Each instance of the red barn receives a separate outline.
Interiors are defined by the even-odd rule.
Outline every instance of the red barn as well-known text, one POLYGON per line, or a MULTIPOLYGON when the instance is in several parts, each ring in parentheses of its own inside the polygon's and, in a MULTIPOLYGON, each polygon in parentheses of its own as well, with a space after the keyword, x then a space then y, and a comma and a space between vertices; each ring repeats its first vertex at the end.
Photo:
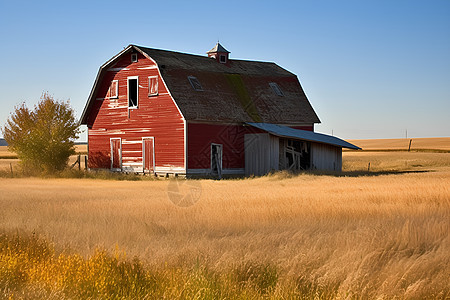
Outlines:
POLYGON ((81 123, 88 126, 89 169, 109 169, 115 171, 152 173, 159 175, 175 174, 208 176, 264 174, 272 170, 288 169, 293 170, 312 169, 341 170, 342 160, 342 147, 359 148, 335 137, 314 133, 314 124, 320 122, 295 75, 273 63, 230 59, 228 51, 218 43, 206 56, 194 55, 130 45, 101 66, 81 118, 81 123))

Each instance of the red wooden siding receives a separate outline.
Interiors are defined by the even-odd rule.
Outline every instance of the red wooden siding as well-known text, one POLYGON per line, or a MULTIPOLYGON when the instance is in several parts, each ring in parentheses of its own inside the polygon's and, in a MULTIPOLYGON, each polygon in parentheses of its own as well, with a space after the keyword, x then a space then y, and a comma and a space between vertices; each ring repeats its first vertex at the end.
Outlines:
MULTIPOLYGON (((219 144, 223 144, 223 169, 241 169, 245 167, 244 136, 249 133, 263 133, 264 131, 251 127, 235 124, 225 125, 227 124, 219 124, 215 125, 211 124, 187 123, 188 133, 188 169, 211 169, 211 143, 219 144)), ((304 126, 291 126, 292 128, 313 131, 313 125, 306 125, 304 126)))
POLYGON ((244 168, 245 164, 244 141, 244 133, 254 132, 256 129, 251 128, 240 125, 233 125, 219 124, 215 125, 211 124, 206 124, 188 123, 188 169, 211 169, 211 143, 219 144, 223 145, 222 169, 244 168))
POLYGON ((155 165, 155 170, 184 170, 184 121, 165 86, 159 74, 156 64, 138 52, 138 62, 131 63, 131 53, 126 53, 106 70, 95 98, 95 102, 88 119, 89 164, 89 168, 110 168, 110 138, 122 138, 122 165, 124 169, 131 168, 143 170, 142 137, 154 137, 155 165), (138 108, 128 108, 128 94, 127 79, 131 76, 138 76, 138 108), (158 76, 158 96, 149 96, 149 76, 158 76), (118 80, 118 98, 112 100, 106 96, 112 80, 118 80))

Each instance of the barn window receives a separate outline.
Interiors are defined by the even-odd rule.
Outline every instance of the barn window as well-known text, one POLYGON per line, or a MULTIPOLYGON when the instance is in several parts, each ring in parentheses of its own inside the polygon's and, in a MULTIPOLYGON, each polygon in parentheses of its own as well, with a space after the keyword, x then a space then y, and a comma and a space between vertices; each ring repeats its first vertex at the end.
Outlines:
POLYGON ((220 63, 226 63, 226 55, 220 55, 220 63))
POLYGON ((132 76, 134 77, 128 77, 128 106, 131 108, 137 108, 138 104, 138 86, 139 88, 138 81, 138 77, 136 76, 132 76))
POLYGON ((131 62, 134 63, 138 61, 138 57, 137 53, 132 53, 131 56, 131 62))
POLYGON ((118 80, 112 80, 109 88, 107 92, 107 98, 118 98, 118 80))
POLYGON ((275 94, 279 96, 284 96, 284 95, 281 89, 278 85, 278 84, 274 82, 270 82, 269 84, 275 94))
POLYGON ((148 95, 151 96, 158 95, 158 77, 156 76, 151 76, 149 77, 148 78, 148 82, 149 86, 148 95))
POLYGON ((195 91, 203 91, 202 85, 200 83, 196 77, 192 76, 188 76, 188 79, 192 87, 195 91))

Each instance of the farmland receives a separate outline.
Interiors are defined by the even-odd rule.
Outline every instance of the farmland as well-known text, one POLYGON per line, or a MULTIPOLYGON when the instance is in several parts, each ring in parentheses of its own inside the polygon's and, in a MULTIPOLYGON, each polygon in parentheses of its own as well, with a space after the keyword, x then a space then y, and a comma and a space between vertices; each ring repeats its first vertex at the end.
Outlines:
POLYGON ((0 273, 11 281, 0 280, 0 292, 6 298, 13 294, 17 297, 64 298, 110 297, 116 293, 124 297, 173 298, 346 298, 449 298, 450 294, 448 279, 450 272, 450 153, 428 152, 344 152, 344 173, 323 175, 311 174, 290 175, 284 172, 258 178, 216 181, 212 180, 178 181, 166 180, 119 181, 92 179, 0 178, 0 257, 0 273), (193 187, 197 190, 195 204, 185 207, 175 206, 170 197, 170 193, 188 194, 193 187), (19 244, 27 249, 14 252, 19 244), (45 249, 29 251, 27 247, 45 249), (111 271, 102 274, 102 268, 111 271))
POLYGON ((365 150, 405 150, 409 149, 409 145, 411 140, 411 150, 445 150, 450 151, 450 138, 413 138, 409 139, 405 138, 406 139, 377 139, 355 140, 348 140, 348 142, 357 144, 357 145, 365 150))

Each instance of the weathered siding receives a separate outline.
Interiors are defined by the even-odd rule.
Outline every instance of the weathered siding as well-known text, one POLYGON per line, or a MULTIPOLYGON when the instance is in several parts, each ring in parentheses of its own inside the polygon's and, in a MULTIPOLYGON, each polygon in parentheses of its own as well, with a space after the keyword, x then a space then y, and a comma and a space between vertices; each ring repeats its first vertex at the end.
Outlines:
POLYGON ((330 145, 318 143, 311 143, 311 156, 312 169, 334 171, 342 171, 342 148, 330 145))
POLYGON ((279 137, 271 135, 267 133, 258 133, 256 134, 246 134, 244 139, 245 141, 245 175, 248 176, 252 175, 261 176, 273 170, 278 170, 279 164, 279 137))
POLYGON ((137 171, 143 171, 142 138, 147 137, 154 137, 155 153, 155 172, 162 172, 168 171, 177 172, 183 172, 185 163, 184 128, 184 121, 159 74, 156 64, 142 55, 138 53, 138 62, 131 63, 131 53, 127 53, 118 59, 116 63, 108 67, 101 81, 97 94, 94 96, 96 100, 88 118, 89 168, 110 168, 110 138, 122 138, 122 166, 124 170, 137 171), (128 108, 128 84, 127 77, 138 76, 138 108, 128 108), (149 97, 148 76, 157 76, 159 95, 149 97), (118 99, 107 98, 107 91, 112 80, 118 80, 118 99))

